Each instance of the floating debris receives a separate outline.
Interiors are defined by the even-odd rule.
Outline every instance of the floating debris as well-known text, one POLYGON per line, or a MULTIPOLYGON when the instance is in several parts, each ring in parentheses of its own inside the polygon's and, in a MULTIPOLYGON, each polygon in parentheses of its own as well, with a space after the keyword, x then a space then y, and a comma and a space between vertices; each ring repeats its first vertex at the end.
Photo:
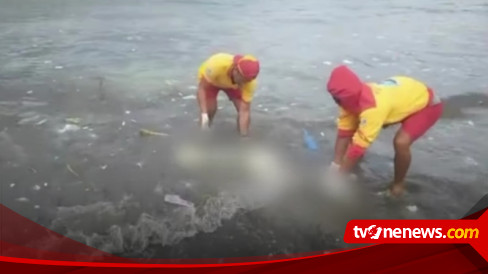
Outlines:
POLYGON ((108 165, 103 165, 99 167, 103 170, 106 170, 108 167, 108 165))
POLYGON ((325 137, 325 133, 324 132, 320 132, 320 135, 323 137, 325 137))
POLYGON ((467 124, 471 126, 474 126, 474 122, 470 120, 466 122, 468 123, 467 124))
POLYGON ((16 184, 15 183, 11 183, 10 185, 10 189, 11 188, 15 187, 16 184))
POLYGON ((124 120, 121 124, 121 126, 125 126, 126 124, 126 122, 124 120))
POLYGON ((71 173, 77 177, 79 177, 79 174, 73 170, 73 168, 69 165, 71 164, 67 164, 66 166, 69 172, 71 173))
POLYGON ((66 124, 64 127, 58 130, 58 133, 61 134, 72 131, 77 131, 81 128, 79 126, 70 124, 66 124))
POLYGON ((171 102, 175 102, 177 100, 175 98, 171 98, 171 102))
POLYGON ((18 122, 19 125, 23 125, 37 121, 40 117, 39 115, 34 115, 36 116, 29 117, 22 119, 18 122))
POLYGON ((33 94, 33 90, 30 90, 25 93, 29 94, 33 94))
POLYGON ((349 60, 345 59, 342 61, 344 64, 353 64, 353 62, 349 60))
POLYGON ((325 65, 329 65, 328 66, 332 65, 332 62, 328 61, 323 61, 324 66, 325 65))
POLYGON ((264 108, 263 111, 268 112, 269 111, 268 108, 264 108))
POLYGON ((79 118, 67 118, 66 117, 65 122, 70 124, 79 125, 81 123, 81 119, 79 118))
POLYGON ((33 188, 33 190, 38 191, 42 188, 38 185, 35 185, 33 188))
POLYGON ((35 205, 34 207, 35 209, 39 209, 41 207, 39 205, 35 205))
POLYGON ((44 119, 36 123, 36 125, 41 125, 47 122, 47 119, 44 119))
POLYGON ((21 202, 29 202, 30 200, 28 198, 24 197, 20 197, 16 199, 16 201, 21 202))
POLYGON ((410 205, 405 207, 411 212, 416 212, 418 211, 418 207, 415 205, 410 205))
POLYGON ((60 70, 64 68, 63 66, 56 66, 54 67, 56 70, 60 70))
POLYGON ((44 64, 50 64, 53 62, 50 60, 46 60, 45 59, 44 64))
POLYGON ((191 100, 196 99, 196 96, 194 95, 190 95, 182 97, 183 100, 191 100))
POLYGON ((143 165, 143 163, 141 162, 137 162, 136 165, 140 168, 142 169, 143 165))
POLYGON ((484 103, 481 99, 479 102, 478 100, 478 105, 483 105, 484 103))
POLYGON ((137 123, 138 122, 134 119, 129 120, 133 123, 137 123))
POLYGON ((166 137, 164 136, 169 136, 168 134, 160 132, 153 131, 145 129, 141 129, 139 133, 141 137, 150 136, 161 136, 166 137))
POLYGON ((197 88, 197 86, 189 86, 188 89, 192 90, 196 90, 197 88))
POLYGON ((131 112, 130 110, 126 110, 125 113, 126 114, 128 115, 132 113, 131 112))
POLYGON ((173 204, 188 207, 194 207, 193 203, 192 203, 181 198, 180 196, 172 194, 168 194, 164 196, 164 201, 173 204))
POLYGON ((434 138, 430 136, 427 138, 429 141, 433 141, 434 139, 434 138))
POLYGON ((48 183, 46 182, 44 182, 43 186, 46 187, 48 187, 48 183))

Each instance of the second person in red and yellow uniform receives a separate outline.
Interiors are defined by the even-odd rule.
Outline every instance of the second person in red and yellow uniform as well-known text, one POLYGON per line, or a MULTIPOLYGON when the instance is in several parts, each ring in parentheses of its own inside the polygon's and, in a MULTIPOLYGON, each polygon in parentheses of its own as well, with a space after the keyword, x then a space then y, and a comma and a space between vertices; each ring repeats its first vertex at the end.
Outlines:
POLYGON ((335 154, 332 166, 342 172, 349 173, 384 127, 393 124, 402 123, 393 141, 395 151, 394 166, 394 179, 390 189, 392 194, 398 196, 404 192, 404 180, 411 161, 410 146, 439 120, 444 106, 432 89, 423 83, 412 78, 401 76, 393 77, 381 83, 362 83, 357 75, 345 66, 339 66, 332 71, 327 87, 329 92, 340 107, 338 122, 338 133, 335 146, 335 154))
POLYGON ((260 66, 258 60, 254 57, 250 55, 235 55, 224 53, 218 53, 207 59, 200 67, 198 75, 199 82, 197 96, 198 101, 201 113, 200 124, 202 128, 207 128, 211 125, 217 109, 217 96, 219 91, 222 90, 226 93, 230 101, 232 101, 238 113, 237 126, 240 135, 244 137, 248 135, 250 123, 250 107, 256 87, 257 82, 256 79, 259 73, 260 66))

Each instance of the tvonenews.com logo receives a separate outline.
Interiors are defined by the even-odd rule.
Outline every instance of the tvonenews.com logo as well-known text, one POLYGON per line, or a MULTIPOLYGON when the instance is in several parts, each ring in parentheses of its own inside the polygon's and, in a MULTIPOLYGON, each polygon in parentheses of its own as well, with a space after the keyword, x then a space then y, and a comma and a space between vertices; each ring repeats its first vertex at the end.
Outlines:
POLYGON ((447 230, 447 233, 443 234, 443 228, 410 228, 402 227, 404 228, 381 227, 376 225, 372 225, 363 228, 356 225, 353 228, 355 239, 369 239, 373 240, 386 239, 441 239, 445 238, 452 239, 477 239, 479 235, 479 229, 475 228, 451 228, 447 230))

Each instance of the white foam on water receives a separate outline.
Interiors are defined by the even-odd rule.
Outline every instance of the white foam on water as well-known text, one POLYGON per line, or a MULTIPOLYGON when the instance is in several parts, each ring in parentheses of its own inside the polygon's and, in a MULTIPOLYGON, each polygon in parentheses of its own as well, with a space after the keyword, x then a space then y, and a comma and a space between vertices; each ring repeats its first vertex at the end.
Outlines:
POLYGON ((54 69, 59 70, 63 69, 65 67, 61 66, 55 66, 54 69))
POLYGON ((29 94, 33 94, 33 90, 30 90, 25 93, 29 94))
POLYGON ((40 209, 40 206, 39 205, 35 205, 34 208, 35 209, 40 209))
POLYGON ((324 61, 322 62, 324 65, 328 65, 328 66, 332 65, 332 62, 328 61, 324 61))
POLYGON ((16 201, 21 202, 29 202, 30 200, 28 198, 24 197, 20 197, 16 199, 16 201))
POLYGON ((192 90, 196 90, 197 88, 197 86, 191 85, 193 86, 188 86, 188 89, 192 90))
POLYGON ((37 185, 36 184, 33 188, 33 190, 38 191, 41 189, 41 186, 37 185))
POLYGON ((43 185, 44 187, 48 187, 48 183, 46 182, 44 182, 43 185))
POLYGON ((183 199, 179 196, 174 194, 168 194, 164 196, 164 200, 165 202, 181 206, 192 208, 194 207, 194 204, 191 202, 187 201, 183 199))
POLYGON ((16 184, 15 183, 11 183, 10 185, 10 189, 11 188, 15 187, 16 184))
POLYGON ((345 59, 342 61, 344 64, 353 64, 353 61, 345 59))

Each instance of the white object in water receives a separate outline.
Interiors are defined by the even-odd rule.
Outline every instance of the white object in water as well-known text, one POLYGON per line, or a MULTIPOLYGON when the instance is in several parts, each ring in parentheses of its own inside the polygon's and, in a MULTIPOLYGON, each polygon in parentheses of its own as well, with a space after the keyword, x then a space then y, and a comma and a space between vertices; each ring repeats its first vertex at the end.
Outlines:
POLYGON ((345 59, 343 61, 344 64, 353 64, 353 62, 349 60, 345 59))
POLYGON ((177 100, 175 98, 171 98, 171 102, 175 102, 177 100))
POLYGON ((66 124, 64 127, 58 130, 58 133, 62 134, 68 132, 73 131, 77 131, 81 128, 79 126, 70 124, 66 124))
POLYGON ((325 65, 329 65, 328 66, 332 65, 332 62, 328 61, 323 61, 324 66, 325 65))
POLYGON ((164 196, 164 201, 173 204, 187 207, 191 207, 195 206, 190 202, 183 199, 177 195, 172 194, 168 194, 164 196))
POLYGON ((323 138, 325 135, 325 133, 324 132, 320 132, 320 134, 323 138))
POLYGON ((33 92, 33 90, 30 90, 25 93, 29 94, 32 94, 33 92))
POLYGON ((466 122, 471 126, 474 126, 474 122, 470 120, 466 122))
POLYGON ((47 122, 47 119, 44 119, 36 123, 36 125, 41 125, 47 122))
POLYGON ((21 202, 29 202, 30 200, 28 198, 24 197, 20 197, 16 199, 16 201, 21 202))
POLYGON ((15 183, 11 183, 10 185, 10 189, 11 188, 15 187, 15 183))
POLYGON ((410 205, 406 207, 410 212, 417 212, 418 208, 416 205, 410 205))
POLYGON ((121 126, 125 126, 126 124, 126 122, 124 120, 121 125, 121 126))
POLYGON ((132 113, 131 112, 130 110, 126 110, 125 113, 126 114, 128 115, 132 113))
POLYGON ((38 191, 42 188, 38 185, 36 185, 32 188, 36 191, 38 191))
POLYGON ((34 207, 35 209, 39 209, 41 207, 39 205, 35 205, 34 207))
POLYGON ((190 95, 182 97, 183 100, 191 100, 196 99, 196 96, 194 95, 190 95))
POLYGON ((50 64, 53 62, 50 60, 46 60, 45 59, 44 64, 50 64))
POLYGON ((191 90, 195 90, 198 88, 195 86, 189 86, 188 88, 191 90))
POLYGON ((45 186, 43 187, 45 187, 49 186, 48 185, 47 181, 46 183, 45 181, 43 185, 45 186))
POLYGON ((54 68, 58 70, 60 70, 64 68, 63 66, 55 66, 54 68))
POLYGON ((108 166, 109 165, 102 165, 104 166, 100 166, 100 167, 102 170, 106 170, 108 166))

